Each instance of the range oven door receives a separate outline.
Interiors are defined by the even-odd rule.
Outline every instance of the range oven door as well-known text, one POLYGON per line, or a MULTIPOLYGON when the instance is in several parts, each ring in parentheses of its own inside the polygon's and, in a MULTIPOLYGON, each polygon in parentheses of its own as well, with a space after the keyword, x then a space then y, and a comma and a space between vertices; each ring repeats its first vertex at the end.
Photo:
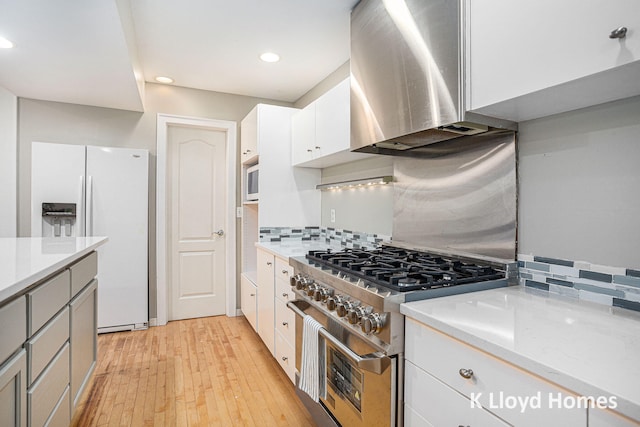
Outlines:
POLYGON ((344 326, 337 320, 327 316, 305 301, 297 300, 287 304, 297 314, 296 321, 296 369, 300 371, 302 345, 303 316, 310 315, 324 326, 320 334, 324 339, 325 346, 326 396, 320 398, 322 405, 340 425, 345 427, 394 426, 398 424, 398 357, 390 357, 380 353, 367 342, 344 326))

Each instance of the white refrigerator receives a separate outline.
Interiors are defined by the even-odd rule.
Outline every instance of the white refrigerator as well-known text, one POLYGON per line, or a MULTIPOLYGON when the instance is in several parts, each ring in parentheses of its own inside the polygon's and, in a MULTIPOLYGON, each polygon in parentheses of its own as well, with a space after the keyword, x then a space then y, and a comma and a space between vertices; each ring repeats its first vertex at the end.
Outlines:
POLYGON ((98 332, 143 329, 148 327, 148 207, 149 154, 147 150, 32 142, 31 197, 31 235, 56 237, 77 236, 108 236, 109 242, 98 249, 98 332))

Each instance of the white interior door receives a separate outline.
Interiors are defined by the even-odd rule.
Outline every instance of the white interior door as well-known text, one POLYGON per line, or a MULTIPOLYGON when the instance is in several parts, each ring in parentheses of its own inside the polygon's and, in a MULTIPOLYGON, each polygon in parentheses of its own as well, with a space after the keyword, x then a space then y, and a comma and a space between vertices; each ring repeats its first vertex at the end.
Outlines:
POLYGON ((169 320, 225 314, 225 257, 226 190, 226 131, 190 127, 168 126, 168 146, 170 162, 170 189, 169 201, 171 208, 170 234, 171 250, 170 256, 171 262, 170 304, 169 320))

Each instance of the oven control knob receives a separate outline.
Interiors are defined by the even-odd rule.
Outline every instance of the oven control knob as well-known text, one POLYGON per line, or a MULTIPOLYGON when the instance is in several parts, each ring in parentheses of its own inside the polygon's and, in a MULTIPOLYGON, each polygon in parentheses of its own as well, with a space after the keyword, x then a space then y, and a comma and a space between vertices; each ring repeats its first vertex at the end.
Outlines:
POLYGON ((313 292, 313 299, 316 301, 321 301, 322 297, 322 292, 326 289, 319 287, 317 287, 313 292))
POLYGON ((290 286, 293 287, 297 287, 298 285, 298 284, 302 278, 302 275, 298 273, 290 277, 290 286))
POLYGON ((339 317, 345 317, 349 311, 359 305, 360 304, 356 301, 346 301, 346 300, 342 302, 337 304, 336 311, 339 317))
POLYGON ((343 298, 339 295, 332 295, 334 296, 329 296, 326 301, 327 307, 330 311, 332 311, 336 310, 338 304, 342 302, 343 298))
POLYGON ((372 311, 372 307, 357 306, 349 310, 347 314, 347 318, 350 324, 357 325, 361 320, 361 319, 372 311))
POLYGON ((386 319, 386 315, 377 313, 371 313, 361 318, 361 327, 363 332, 367 334, 373 333, 375 334, 379 333, 385 324, 386 319))
POLYGON ((307 296, 312 297, 317 289, 319 289, 319 285, 318 285, 314 283, 310 283, 307 287, 306 285, 306 290, 307 296))

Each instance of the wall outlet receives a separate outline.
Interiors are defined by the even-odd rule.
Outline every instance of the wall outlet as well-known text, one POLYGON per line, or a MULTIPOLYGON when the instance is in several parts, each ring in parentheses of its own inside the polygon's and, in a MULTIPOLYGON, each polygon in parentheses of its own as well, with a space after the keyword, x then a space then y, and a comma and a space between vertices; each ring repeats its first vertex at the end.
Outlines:
POLYGON ((330 221, 331 223, 335 223, 336 219, 336 214, 335 209, 331 209, 330 212, 330 221))
POLYGON ((236 210, 236 217, 238 218, 242 218, 243 216, 243 208, 241 207, 237 207, 236 210))

